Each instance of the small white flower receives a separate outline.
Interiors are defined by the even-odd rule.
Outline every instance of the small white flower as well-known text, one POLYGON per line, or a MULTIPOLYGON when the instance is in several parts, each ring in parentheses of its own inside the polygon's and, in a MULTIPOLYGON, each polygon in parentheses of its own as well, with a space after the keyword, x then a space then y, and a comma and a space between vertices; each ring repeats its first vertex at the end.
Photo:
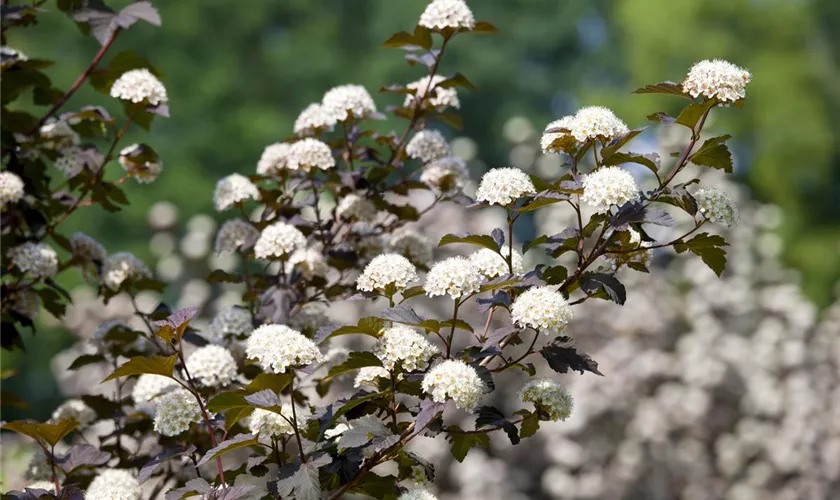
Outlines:
POLYGON ((525 195, 536 193, 536 189, 533 183, 527 174, 516 168, 507 167, 493 169, 484 174, 475 195, 477 201, 482 201, 491 204, 495 204, 505 206, 512 204, 525 195))
POLYGON ((44 490, 50 492, 55 492, 55 487, 54 483, 50 480, 42 480, 44 481, 39 481, 29 484, 24 488, 34 490, 39 489, 44 490))
POLYGON ((414 107, 417 99, 422 100, 422 108, 431 107, 438 109, 442 109, 447 107, 460 108, 460 103, 456 89, 451 87, 447 88, 437 86, 448 78, 441 75, 435 75, 434 77, 426 76, 417 81, 410 83, 406 85, 407 89, 414 90, 416 93, 406 95, 403 106, 408 108, 414 107))
POLYGON ((312 138, 305 138, 292 144, 287 159, 287 168, 294 170, 301 170, 308 173, 312 168, 326 170, 335 166, 335 161, 330 148, 327 144, 319 140, 312 138))
MULTIPOLYGON (((344 422, 342 422, 337 424, 332 428, 325 431, 324 435, 328 440, 341 435, 348 430, 350 430, 350 426, 344 422)), ((372 368, 371 366, 367 368, 372 368)))
POLYGON ((9 250, 7 255, 13 265, 26 275, 34 279, 50 278, 56 274, 58 270, 58 257, 55 251, 44 243, 25 242, 9 250))
POLYGON ((163 168, 162 162, 155 151, 151 148, 143 144, 134 144, 121 150, 119 158, 119 162, 126 172, 132 175, 138 183, 147 184, 156 180, 162 172, 163 168))
POLYGON ((360 369, 354 381, 354 387, 359 388, 363 386, 371 386, 376 387, 378 384, 378 379, 381 378, 390 379, 390 374, 385 368, 377 366, 370 366, 368 367, 364 367, 360 369))
POLYGON ((7 205, 16 203, 22 199, 24 195, 24 182, 17 174, 8 171, 0 172, 0 209, 5 209, 7 205))
POLYGON ((106 258, 102 270, 102 279, 104 284, 113 290, 118 290, 124 281, 128 279, 151 279, 152 273, 144 263, 129 252, 118 252, 106 258))
POLYGON ((469 178, 468 170, 465 163, 461 158, 453 156, 446 156, 433 161, 425 166, 419 180, 429 186, 437 189, 443 193, 448 193, 463 189, 466 185, 469 178))
POLYGON ((381 292, 390 293, 389 289, 393 288, 395 292, 405 289, 408 284, 417 280, 416 268, 410 261, 401 255, 393 254, 383 254, 374 258, 366 267, 357 280, 357 288, 363 291, 372 292, 376 290, 381 292))
POLYGON ((142 406, 153 401, 160 396, 179 386, 179 385, 174 379, 160 375, 152 374, 142 374, 137 380, 132 390, 132 395, 135 405, 142 406))
POLYGON ((731 227, 737 225, 739 218, 739 210, 737 205, 733 199, 724 191, 714 187, 701 187, 694 195, 700 213, 709 221, 731 227))
POLYGON ((554 380, 547 378, 536 378, 528 381, 522 388, 519 393, 520 398, 523 403, 532 403, 537 407, 546 412, 548 416, 548 420, 555 421, 566 420, 571 414, 573 407, 573 400, 571 394, 564 388, 554 380))
POLYGON ((237 375, 237 364, 229 350, 223 347, 211 344, 197 349, 186 359, 186 368, 192 377, 199 379, 203 385, 212 387, 229 385, 237 375))
POLYGON ((112 97, 137 103, 145 102, 154 106, 167 103, 168 99, 166 89, 157 77, 151 73, 148 69, 143 68, 128 71, 124 73, 116 80, 111 88, 110 93, 112 97))
POLYGON ((218 344, 223 344, 228 336, 240 336, 251 332, 254 329, 251 314, 247 309, 240 307, 232 306, 220 311, 212 320, 206 336, 209 341, 218 344))
POLYGON ((546 333, 563 331, 568 323, 574 318, 574 311, 562 294, 547 287, 532 287, 515 299, 511 308, 511 319, 521 327, 530 327, 546 333))
POLYGON ((417 489, 406 491, 406 492, 399 496, 397 500, 439 500, 436 496, 426 490, 417 489))
POLYGON ((336 209, 336 214, 341 218, 365 222, 370 222, 374 220, 378 212, 374 204, 370 199, 352 193, 342 197, 336 209))
POLYGON ((323 361, 324 357, 314 342, 295 330, 283 325, 264 325, 254 330, 246 342, 246 353, 248 358, 255 359, 263 370, 274 373, 285 373, 288 368, 301 367, 323 361))
POLYGON ((185 389, 180 388, 164 394, 156 398, 156 403, 154 422, 154 430, 165 436, 175 436, 189 429, 190 425, 202 421, 202 415, 200 407, 194 395, 185 389))
POLYGON ((416 133, 406 146, 406 152, 409 157, 422 160, 424 164, 451 154, 451 149, 445 138, 438 130, 426 129, 416 133))
POLYGON ((475 26, 475 20, 472 12, 463 0, 433 0, 426 8, 422 14, 418 23, 419 25, 432 30, 439 30, 447 28, 472 30, 475 26))
POLYGON ((245 176, 238 174, 232 174, 218 181, 214 195, 214 203, 216 210, 221 212, 230 208, 239 203, 249 199, 259 200, 260 194, 256 186, 245 176))
POLYGON ((601 168, 584 177, 582 182, 584 190, 581 200, 592 206, 599 212, 608 212, 612 206, 621 206, 628 202, 640 200, 639 189, 632 174, 616 166, 601 168))
POLYGON ((479 291, 484 278, 477 268, 466 258, 458 256, 446 259, 433 265, 426 277, 424 289, 429 297, 441 296, 448 294, 455 300, 479 291))
POLYGON ((254 247, 255 257, 266 260, 275 257, 282 257, 290 254, 298 249, 305 248, 307 243, 306 238, 298 229, 291 225, 281 221, 268 226, 263 229, 254 247))
POLYGON ((60 149, 61 156, 55 160, 53 166, 62 172, 66 178, 70 179, 76 176, 87 166, 95 167, 97 165, 90 165, 89 157, 83 149, 77 146, 70 146, 60 149))
POLYGON ((94 410, 89 407, 80 399, 72 399, 63 403, 55 409, 50 419, 55 422, 68 419, 77 421, 81 426, 86 426, 95 421, 97 416, 94 410))
POLYGON ((260 235, 260 231, 255 228, 251 223, 241 219, 233 219, 225 222, 218 231, 215 241, 215 253, 233 252, 250 249, 256 242, 260 235))
POLYGON ((573 115, 569 115, 557 120, 550 122, 547 126, 541 138, 541 148, 543 152, 547 154, 552 153, 558 154, 564 151, 551 145, 558 139, 571 133, 569 132, 549 132, 549 130, 556 129, 566 129, 571 131, 575 118, 573 115))
POLYGON ((28 58, 25 54, 18 50, 8 46, 0 46, 0 62, 3 68, 14 64, 18 62, 24 62, 28 60, 28 58))
POLYGON ((448 399, 452 399, 457 407, 470 411, 475 408, 485 390, 485 386, 474 368, 460 360, 446 360, 433 367, 424 377, 422 384, 423 391, 430 395, 435 402, 444 403, 448 399))
POLYGON ((281 409, 282 415, 274 412, 258 408, 251 414, 249 422, 249 429, 252 434, 270 438, 278 438, 295 433, 291 422, 295 422, 299 428, 305 425, 306 419, 301 410, 295 407, 295 413, 298 419, 294 419, 291 404, 282 404, 281 409))
MULTIPOLYGON (((489 280, 501 276, 511 274, 510 269, 506 260, 508 255, 508 250, 503 248, 503 256, 496 252, 487 248, 482 248, 469 256, 469 260, 478 271, 489 280)), ((519 275, 524 273, 523 260, 522 254, 514 248, 512 258, 513 270, 513 274, 519 275)))
POLYGON ((139 500, 141 496, 142 490, 138 481, 131 471, 120 469, 106 469, 97 475, 88 487, 84 496, 86 500, 139 500))
POLYGON ((288 158, 291 148, 291 144, 285 143, 274 143, 265 148, 257 164, 256 170, 259 175, 278 175, 287 165, 288 158))
POLYGON ((325 278, 329 271, 329 267, 321 251, 315 248, 305 248, 297 250, 290 255, 289 259, 286 263, 286 273, 290 274, 295 269, 299 270, 306 279, 311 279, 316 276, 325 278))
POLYGON ((402 365, 403 370, 410 372, 424 369, 428 364, 429 358, 439 353, 438 349, 414 329, 404 325, 397 324, 390 328, 386 329, 373 349, 374 354, 381 360, 386 370, 392 370, 399 361, 402 365))
POLYGON ((318 103, 312 103, 299 114, 294 124, 294 132, 300 136, 311 135, 323 130, 332 128, 336 123, 337 119, 327 108, 318 103))
POLYGON ((744 98, 746 85, 751 82, 751 76, 748 71, 729 62, 722 60, 705 60, 695 64, 690 70, 683 84, 683 90, 695 98, 702 96, 709 99, 715 98, 724 103, 731 103, 744 98))
POLYGON ((431 244, 426 236, 413 229, 407 227, 403 227, 396 230, 391 234, 387 243, 389 252, 399 254, 409 259, 412 263, 425 265, 433 258, 433 249, 431 244))
POLYGON ((107 256, 106 251, 102 245, 97 241, 89 236, 81 232, 76 232, 71 237, 69 241, 72 255, 77 258, 85 262, 91 262, 96 261, 103 262, 107 256))
POLYGON ((366 89, 362 86, 358 85, 349 84, 335 87, 325 93, 322 100, 322 104, 324 111, 338 121, 345 121, 350 118, 361 119, 367 118, 376 113, 376 108, 375 103, 366 89))
POLYGON ((629 132, 627 125, 614 114, 610 109, 599 106, 591 106, 580 109, 572 120, 570 130, 575 139, 580 142, 584 142, 590 139, 596 139, 600 138, 606 141, 612 140, 629 132))

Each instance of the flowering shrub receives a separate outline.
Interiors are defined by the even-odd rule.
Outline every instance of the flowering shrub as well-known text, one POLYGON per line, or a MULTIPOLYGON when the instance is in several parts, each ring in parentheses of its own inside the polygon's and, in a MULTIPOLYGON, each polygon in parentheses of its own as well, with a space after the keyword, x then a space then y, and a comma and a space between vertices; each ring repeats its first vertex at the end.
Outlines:
MULTIPOLYGON (((57 273, 78 267, 106 301, 126 293, 145 328, 136 331, 122 322, 102 325, 95 336, 96 354, 84 354, 71 364, 72 371, 108 365, 114 394, 86 396, 61 408, 50 422, 13 421, 2 428, 34 438, 42 449, 30 479, 51 481, 51 488, 12 493, 16 497, 75 494, 84 489, 95 498, 138 499, 149 482, 151 497, 261 498, 338 499, 349 493, 388 499, 435 498, 419 487, 435 481, 435 466, 405 447, 419 435, 444 435, 458 461, 500 429, 515 444, 536 434, 542 421, 562 421, 572 416, 572 395, 548 374, 576 371, 601 375, 596 361, 573 344, 575 308, 593 298, 624 305, 627 291, 615 274, 621 268, 646 273, 651 249, 668 247, 695 254, 719 276, 726 265, 724 238, 699 230, 712 224, 733 225, 738 211, 731 198, 692 179, 675 182, 692 164, 732 172, 727 135, 700 140, 706 119, 715 108, 731 104, 740 108, 749 74, 727 63, 699 63, 682 83, 665 82, 636 90, 685 98, 686 106, 677 117, 655 112, 648 119, 689 130, 691 140, 665 165, 658 154, 633 153, 626 148, 644 129, 631 129, 606 107, 588 107, 548 125, 541 143, 545 152, 561 155, 568 169, 560 178, 544 179, 513 168, 492 169, 483 176, 473 198, 467 195, 468 170, 433 124, 460 127, 458 91, 475 88, 463 74, 440 74, 446 49, 464 35, 496 32, 490 23, 478 22, 463 0, 432 0, 412 32, 396 32, 384 45, 404 49, 406 61, 429 72, 414 83, 382 87, 382 93, 403 95, 384 111, 407 123, 402 132, 376 133, 372 121, 388 119, 366 88, 354 84, 337 86, 301 112, 294 126, 295 138, 267 146, 251 175, 233 173, 218 182, 213 198, 216 211, 230 216, 216 235, 216 251, 234 253, 241 262, 235 271, 214 270, 206 281, 240 285, 241 303, 218 314, 204 332, 191 327, 197 308, 171 310, 165 303, 149 314, 137 307, 136 294, 162 287, 145 264, 126 252, 109 253, 87 235, 61 236, 59 225, 76 210, 95 203, 114 211, 127 202, 118 185, 132 177, 145 184, 162 175, 162 161, 150 146, 138 144, 114 152, 131 123, 148 126, 155 115, 168 115, 167 91, 142 57, 120 53, 105 70, 97 66, 120 32, 139 19, 159 24, 157 13, 148 2, 135 2, 118 13, 86 7, 68 13, 102 42, 102 48, 68 93, 52 89, 41 62, 4 54, 3 180, 3 347, 21 346, 20 328, 30 327, 40 305, 60 318, 68 295, 52 280, 57 273), (503 212, 507 225, 488 234, 453 233, 442 237, 438 246, 476 247, 474 254, 434 261, 430 243, 411 225, 443 202, 503 212), (86 80, 123 103, 127 115, 121 126, 99 107, 56 115, 72 93, 86 80), (515 224, 537 211, 560 207, 573 215, 571 224, 555 234, 542 234, 514 249, 515 224), (496 380, 504 371, 520 371, 531 378, 519 392, 521 407, 511 415, 481 402, 497 389, 496 380), (346 300, 379 303, 376 313, 349 325, 324 325, 318 309, 346 300), (32 86, 37 104, 53 105, 41 119, 5 107, 32 86), (674 226, 670 211, 683 211, 693 223, 666 241, 650 236, 650 226, 674 226), (341 336, 370 337, 370 348, 345 353, 328 349, 341 336), (642 191, 624 164, 648 167, 658 183, 642 191), (432 298, 452 313, 440 318, 423 318, 415 308, 432 298), (82 439, 84 428, 105 423, 111 427, 95 446, 82 439), (104 170, 115 159, 127 173, 115 182, 105 181, 104 170), (466 411, 476 415, 474 428, 464 429, 452 419, 466 411), (59 187, 46 172, 50 161, 69 179, 59 187), (526 267, 526 254, 544 250, 547 263, 526 267), (415 207, 410 194, 418 191, 432 194, 430 204, 415 207), (466 310, 478 310, 486 318, 476 326, 464 319, 466 310), (107 142, 104 155, 80 138, 107 142), (350 374, 358 391, 346 393, 350 374)), ((37 20, 38 9, 19 8, 11 24, 25 25, 37 20)))

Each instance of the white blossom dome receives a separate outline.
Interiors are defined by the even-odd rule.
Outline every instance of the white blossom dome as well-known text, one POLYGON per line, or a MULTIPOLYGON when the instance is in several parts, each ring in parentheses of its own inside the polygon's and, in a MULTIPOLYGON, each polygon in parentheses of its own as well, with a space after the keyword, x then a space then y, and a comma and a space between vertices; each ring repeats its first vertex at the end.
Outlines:
POLYGON ((412 263, 425 265, 433 258, 433 249, 431 244, 426 236, 414 229, 406 227, 403 227, 396 230, 390 235, 387 243, 388 251, 394 253, 401 255, 409 259, 412 263))
POLYGON ((129 101, 133 103, 140 103, 145 102, 151 105, 156 106, 168 103, 167 93, 165 88, 158 78, 145 68, 126 71, 115 81, 110 90, 110 95, 115 98, 129 101))
POLYGON ((415 134, 406 147, 406 152, 410 158, 419 159, 425 163, 447 156, 451 155, 451 149, 447 141, 439 131, 431 129, 425 129, 415 134))
POLYGON ((371 200, 354 193, 351 193, 341 198, 336 209, 336 214, 341 218, 365 222, 370 222, 374 220, 378 212, 375 206, 371 200))
POLYGON ((287 168, 294 170, 301 170, 308 173, 312 168, 326 170, 335 166, 335 161, 330 148, 327 144, 319 140, 307 137, 292 144, 287 159, 287 168))
POLYGON ((553 421, 566 420, 571 414, 573 407, 573 400, 571 394, 563 387, 558 383, 552 379, 546 378, 534 378, 525 383, 519 393, 520 398, 523 403, 532 403, 537 407, 546 412, 549 420, 553 421))
POLYGON ((160 375, 152 374, 141 374, 132 389, 132 395, 135 405, 141 406, 154 400, 158 397, 179 386, 179 385, 174 379, 160 375))
POLYGON ((249 429, 252 434, 272 438, 278 438, 295 433, 291 422, 295 422, 299 428, 305 425, 306 419, 301 410, 296 407, 293 415, 291 404, 282 404, 281 409, 282 415, 271 411, 258 408, 254 410, 249 419, 249 429), (294 418, 296 413, 297 419, 294 418))
POLYGON ((246 177, 240 174, 232 174, 218 181, 214 195, 214 203, 216 210, 221 212, 230 208, 239 203, 249 199, 259 200, 260 194, 256 186, 246 177))
POLYGON ((81 426, 86 426, 95 421, 97 417, 96 412, 79 399, 71 399, 66 401, 56 408, 52 414, 51 420, 55 422, 67 419, 74 420, 81 426))
POLYGON ((724 103, 731 103, 745 97, 745 89, 751 78, 750 72, 725 60, 705 60, 695 64, 690 70, 683 84, 683 90, 695 98, 702 96, 709 99, 715 98, 724 103))
POLYGON ((427 275, 424 289, 429 297, 448 295, 455 300, 479 291, 484 278, 477 268, 466 258, 458 256, 449 258, 434 264, 427 275))
POLYGON ((222 310, 215 316, 211 322, 206 336, 209 341, 217 344, 221 344, 225 342, 227 336, 240 336, 249 333, 254 329, 251 314, 248 310, 242 307, 231 306, 222 310))
POLYGON ((228 349, 217 345, 210 344, 197 349, 186 359, 186 368, 191 376, 198 379, 203 385, 212 387, 225 386, 229 385, 236 377, 238 371, 236 362, 228 349))
POLYGON ((558 139, 570 134, 574 123, 575 116, 569 115, 553 121, 547 125, 541 137, 541 148, 544 154, 548 154, 552 153, 557 154, 562 153, 563 151, 551 145, 558 139), (570 132, 548 132, 553 129, 568 129, 570 132))
POLYGON ((38 489, 43 490, 50 492, 55 492, 55 484, 50 480, 43 480, 41 481, 36 481, 24 487, 27 489, 34 490, 38 489))
POLYGON ((510 205, 525 195, 534 194, 536 191, 534 184, 526 173, 516 168, 509 167, 492 169, 483 175, 479 186, 475 194, 477 201, 504 206, 510 205))
POLYGON ((102 272, 102 279, 104 284, 113 290, 117 290, 128 279, 151 279, 152 273, 144 263, 132 254, 128 252, 119 252, 107 257, 104 262, 102 272))
POLYGON ((107 254, 105 249, 98 241, 87 235, 81 232, 76 232, 71 237, 69 241, 71 252, 74 257, 86 262, 90 262, 97 261, 101 262, 105 260, 107 254))
POLYGON ((194 395, 184 388, 179 388, 159 396, 156 400, 154 423, 154 429, 165 436, 175 436, 189 429, 190 425, 202 421, 202 415, 200 407, 194 395))
POLYGON ((322 130, 329 129, 336 124, 336 117, 325 107, 319 103, 312 103, 301 112, 294 123, 294 132, 301 136, 314 134, 322 130))
POLYGON ((275 257, 282 257, 290 254, 296 250, 301 248, 305 248, 307 243, 306 238, 298 229, 287 223, 280 221, 265 227, 262 231, 254 247, 255 256, 259 259, 269 259, 275 257))
POLYGON ((405 289, 408 284, 417 280, 416 268, 409 260, 401 255, 385 253, 376 257, 365 267, 363 273, 357 278, 357 288, 363 291, 372 292, 376 290, 381 292, 390 293, 391 287, 396 292, 405 289))
POLYGON ((566 325, 574 318, 574 311, 562 294, 547 287, 532 287, 516 298, 511 307, 511 320, 521 327, 530 327, 547 334, 551 332, 559 332, 565 329, 566 325))
POLYGON ((423 391, 430 395, 433 401, 443 404, 448 399, 452 399, 457 407, 470 411, 476 407, 485 389, 485 385, 474 368, 460 360, 446 360, 433 367, 424 377, 422 383, 423 391))
POLYGON ((403 370, 411 372, 424 369, 428 364, 429 359, 440 351, 422 335, 412 328, 405 325, 396 324, 385 330, 373 349, 374 354, 381 360, 386 370, 393 370, 396 364, 401 362, 403 370))
POLYGON ((475 26, 475 20, 473 14, 467 5, 463 0, 432 0, 421 15, 418 24, 431 30, 448 28, 472 30, 475 26))
MULTIPOLYGON (((488 248, 483 248, 469 255, 469 260, 473 265, 482 275, 488 279, 492 279, 501 276, 511 274, 510 269, 506 260, 508 255, 508 248, 502 250, 504 256, 488 248)), ((514 249, 512 253, 512 266, 514 275, 520 275, 524 273, 523 260, 522 254, 518 250, 514 249)))
POLYGON ((616 166, 610 166, 601 168, 584 177, 582 182, 584 190, 581 200, 592 206, 599 212, 608 212, 612 206, 621 206, 628 202, 640 200, 639 189, 632 174, 616 166))
POLYGON ((44 243, 25 242, 10 249, 7 255, 13 265, 28 277, 35 279, 49 278, 55 275, 58 270, 58 257, 55 251, 44 243))
POLYGON ((407 84, 405 88, 415 91, 415 93, 406 95, 403 106, 406 107, 414 107, 417 99, 422 100, 422 108, 431 107, 438 109, 442 109, 447 107, 460 108, 460 103, 456 89, 451 87, 448 88, 437 86, 448 78, 441 75, 426 76, 414 82, 407 84))
POLYGON ((726 227, 732 227, 738 224, 739 218, 739 210, 737 205, 727 192, 714 187, 701 187, 694 195, 699 211, 705 218, 714 223, 722 224, 726 227))
POLYGON ((571 124, 570 130, 575 139, 580 142, 584 142, 590 139, 596 139, 600 138, 607 141, 611 140, 628 133, 629 129, 626 124, 615 115, 610 109, 600 106, 591 106, 580 109, 576 114, 571 124))
POLYGON ((116 469, 106 469, 99 473, 93 480, 88 487, 84 496, 86 500, 139 500, 141 496, 142 490, 140 484, 133 474, 130 470, 116 469))
POLYGON ((0 172, 0 209, 5 209, 7 205, 16 203, 22 199, 24 195, 24 182, 17 174, 8 171, 0 172))
POLYGON ((390 374, 385 368, 378 366, 368 366, 360 369, 357 374, 354 381, 354 387, 359 388, 363 386, 371 386, 376 387, 378 383, 378 379, 381 378, 390 379, 390 374))
POLYGON ((278 175, 281 171, 287 167, 287 163, 291 148, 291 144, 281 142, 272 144, 265 148, 257 164, 256 170, 259 175, 278 175))
POLYGON ((290 255, 289 259, 286 263, 286 273, 290 274, 295 269, 299 270, 303 276, 309 279, 316 277, 326 277, 329 271, 329 267, 322 252, 318 249, 314 248, 305 248, 297 250, 290 255))
POLYGON ((468 170, 466 164, 460 157, 452 156, 446 156, 433 161, 425 166, 420 177, 421 182, 444 193, 448 193, 462 189, 466 186, 469 176, 468 170))
POLYGON ((246 342, 246 353, 248 358, 257 360, 260 367, 266 372, 279 373, 285 373, 288 368, 301 367, 323 361, 324 357, 314 342, 297 331, 283 325, 275 325, 271 324, 261 326, 252 332, 246 342))
POLYGON ((119 157, 119 162, 126 172, 132 175, 137 182, 143 184, 147 184, 156 180, 163 171, 163 163, 154 150, 143 144, 133 144, 121 150, 119 157))
POLYGON ((348 84, 335 87, 325 93, 322 100, 322 104, 324 111, 332 116, 336 121, 345 121, 351 118, 362 119, 367 118, 376 113, 376 108, 374 100, 365 88, 360 85, 348 84))
POLYGON ((232 252, 249 249, 254 246, 260 235, 260 231, 255 228, 250 222, 240 219, 233 219, 225 222, 218 231, 215 241, 215 253, 232 252))

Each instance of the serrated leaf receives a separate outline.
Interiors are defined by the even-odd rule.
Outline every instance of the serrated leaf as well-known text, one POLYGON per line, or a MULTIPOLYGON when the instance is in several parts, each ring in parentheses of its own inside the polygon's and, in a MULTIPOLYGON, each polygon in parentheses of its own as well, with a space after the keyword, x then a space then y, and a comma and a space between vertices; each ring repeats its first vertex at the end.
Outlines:
POLYGON ((465 433, 458 426, 453 426, 447 428, 447 437, 451 444, 451 452, 453 456, 458 462, 462 462, 472 448, 477 446, 481 446, 487 449, 490 443, 489 435, 485 432, 465 433))
POLYGON ((444 246, 449 244, 462 243, 474 245, 490 249, 498 253, 500 249, 491 235, 480 235, 461 232, 463 233, 447 234, 442 238, 437 246, 444 246))
POLYGON ((580 286, 587 294, 592 295, 602 289, 610 299, 620 305, 624 304, 626 300, 626 290, 623 284, 613 276, 605 274, 595 273, 585 273, 580 280, 580 286))
POLYGON ((604 160, 603 165, 606 166, 620 165, 626 163, 634 163, 645 166, 656 174, 661 166, 661 160, 658 153, 649 153, 643 154, 628 152, 630 153, 617 152, 604 160))
POLYGON ((63 419, 57 422, 40 423, 30 420, 21 420, 9 422, 2 425, 2 429, 11 431, 22 434, 53 447, 62 439, 67 435, 74 431, 79 425, 77 421, 73 419, 63 419))
POLYGON ((709 101, 705 101, 701 103, 694 102, 690 104, 680 112, 676 119, 676 123, 683 125, 693 130, 701 119, 714 104, 714 99, 709 101))
POLYGON ((461 73, 455 73, 454 75, 442 81, 435 86, 437 88, 445 88, 464 87, 470 90, 477 90, 477 87, 471 82, 461 73))
POLYGON ((687 241, 674 244, 674 250, 681 254, 687 250, 700 257, 706 265, 720 277, 726 266, 726 255, 725 251, 722 247, 728 245, 722 236, 705 233, 700 233, 687 241))
POLYGON ((253 446, 257 446, 259 444, 256 436, 249 434, 240 434, 232 438, 224 441, 206 452, 200 461, 195 466, 200 466, 222 455, 232 451, 253 446))
POLYGON ((77 444, 70 448, 64 456, 56 460, 56 464, 68 475, 73 474, 77 469, 84 468, 101 466, 107 463, 111 457, 110 453, 101 450, 89 444, 77 444))
POLYGON ((389 430, 386 425, 373 415, 367 415, 360 418, 348 421, 349 428, 342 433, 338 441, 339 449, 343 449, 361 447, 371 447, 373 451, 378 451, 389 447, 399 441, 400 437, 389 430))
POLYGON ((320 500, 321 492, 318 469, 331 463, 332 459, 329 455, 323 454, 312 456, 311 455, 306 463, 295 462, 281 468, 278 474, 279 481, 277 483, 278 495, 282 498, 293 498, 297 500, 320 500))
POLYGON ((243 391, 238 391, 234 392, 224 392, 215 396, 206 404, 206 408, 209 413, 222 413, 229 410, 240 408, 250 408, 254 406, 245 400, 246 393, 243 391))
POLYGON ((640 134, 645 131, 647 127, 640 127, 642 128, 633 129, 622 135, 612 140, 601 149, 602 158, 606 159, 614 154, 640 134))
POLYGON ((687 99, 691 99, 691 96, 683 91, 682 84, 670 81, 665 81, 660 83, 650 85, 637 89, 632 92, 634 94, 663 94, 679 96, 687 99))
POLYGON ((731 152, 725 142, 732 136, 728 135, 724 135, 706 140, 702 146, 690 157, 690 161, 695 164, 714 168, 722 170, 727 173, 733 173, 733 164, 731 152))
POLYGON ((348 372, 362 368, 372 366, 382 366, 382 362, 376 355, 371 352, 351 352, 345 362, 331 368, 326 378, 326 379, 330 379, 348 372))
POLYGON ((565 336, 561 336, 542 348, 539 352, 547 362, 550 368, 559 373, 567 373, 569 369, 578 371, 582 374, 587 371, 603 376, 603 375, 598 369, 598 363, 591 359, 589 355, 583 351, 575 348, 573 339, 565 336))
POLYGON ((117 378, 134 375, 151 374, 161 375, 166 377, 173 378, 173 372, 178 357, 177 353, 167 357, 157 356, 150 358, 143 356, 132 357, 129 361, 125 363, 112 372, 109 376, 102 381, 103 383, 117 378))
POLYGON ((361 319, 357 325, 349 325, 340 327, 334 330, 324 337, 321 342, 325 341, 334 337, 351 334, 357 334, 368 335, 377 338, 380 336, 381 332, 385 325, 385 321, 383 319, 376 317, 367 317, 361 319))
POLYGON ((530 437, 536 434, 539 429, 539 419, 537 414, 529 412, 523 419, 520 425, 520 437, 525 438, 530 437))

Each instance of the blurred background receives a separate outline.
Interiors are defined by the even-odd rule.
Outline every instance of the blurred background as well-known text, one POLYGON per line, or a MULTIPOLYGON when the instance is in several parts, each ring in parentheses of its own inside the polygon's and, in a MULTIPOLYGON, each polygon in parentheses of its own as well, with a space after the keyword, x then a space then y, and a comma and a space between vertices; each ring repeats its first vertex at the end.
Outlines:
MULTIPOLYGON (((510 165, 551 176, 559 172, 559 161, 541 155, 537 140, 546 123, 586 105, 607 105, 632 128, 646 125, 645 115, 655 111, 673 112, 679 103, 666 97, 629 95, 633 89, 662 80, 680 80, 694 61, 722 57, 752 71, 745 109, 717 111, 710 128, 734 136, 737 190, 744 206, 744 223, 731 242, 737 263, 724 281, 709 281, 706 270, 684 262, 661 277, 639 277, 618 325, 590 321, 574 330, 600 332, 581 341, 605 367, 606 379, 569 378, 579 409, 574 426, 558 423, 525 448, 534 456, 500 447, 460 465, 445 482, 457 498, 556 498, 769 498, 759 492, 773 492, 773 498, 831 498, 840 480, 840 408, 829 401, 840 401, 840 320, 835 303, 840 275, 840 95, 840 3, 833 0, 517 0, 470 3, 477 19, 492 21, 501 31, 497 36, 460 37, 444 59, 443 73, 461 71, 479 88, 474 92, 460 91, 464 131, 447 130, 456 152, 468 160, 475 180, 486 168, 510 165), (467 489, 473 472, 511 480, 480 492, 467 489), (752 359, 759 353, 771 362, 742 363, 721 345, 752 359), (773 357, 784 348, 794 363, 773 357), (688 282, 700 287, 698 292, 685 292, 688 282), (705 375, 687 373, 686 363, 705 375)), ((174 285, 165 299, 175 306, 212 304, 206 314, 235 301, 236 291, 209 287, 202 281, 209 269, 231 265, 209 253, 218 220, 211 207, 215 180, 231 172, 252 173, 264 146, 289 136, 299 110, 342 82, 363 84, 373 93, 382 85, 419 79, 424 69, 406 65, 399 50, 380 47, 392 32, 411 29, 427 3, 423 0, 253 0, 237 3, 209 2, 157 2, 164 27, 139 26, 120 36, 108 57, 130 48, 148 57, 161 73, 169 94, 171 119, 155 121, 151 134, 134 130, 126 140, 150 143, 160 154, 166 170, 153 186, 127 184, 131 207, 115 215, 89 208, 71 217, 66 227, 93 234, 111 251, 131 250, 174 285)), ((3 388, 30 395, 27 410, 4 408, 4 420, 24 416, 46 418, 64 396, 55 376, 69 363, 50 360, 120 312, 120 302, 105 311, 72 276, 64 279, 79 304, 68 319, 73 335, 47 316, 27 356, 2 352, 2 367, 18 370, 3 388)), ((31 57, 61 60, 50 72, 56 87, 68 88, 99 48, 93 38, 79 36, 76 26, 49 3, 39 26, 11 33, 8 44, 31 57)), ((535 218, 519 237, 563 229, 561 213, 535 218)), ((67 105, 67 109, 98 103, 120 115, 115 103, 84 87, 67 105)), ((654 127, 641 138, 650 150, 667 151, 669 136, 654 127)), ((380 110, 400 99, 395 95, 374 95, 380 110)), ((595 307, 578 315, 615 314, 615 306, 595 307)), ((159 297, 146 297, 152 308, 159 297)))

